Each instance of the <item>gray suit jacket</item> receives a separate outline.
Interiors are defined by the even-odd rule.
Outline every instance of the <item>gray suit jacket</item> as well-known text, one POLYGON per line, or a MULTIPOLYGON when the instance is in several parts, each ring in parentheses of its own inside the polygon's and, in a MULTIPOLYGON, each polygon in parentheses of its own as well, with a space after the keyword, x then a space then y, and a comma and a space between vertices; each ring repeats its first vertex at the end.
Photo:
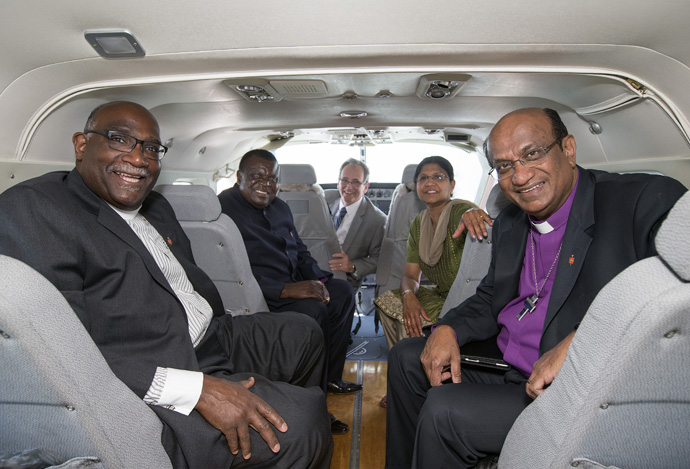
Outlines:
MULTIPOLYGON (((342 249, 355 264, 357 275, 347 274, 348 280, 355 289, 359 286, 364 276, 374 273, 376 270, 383 238, 386 215, 371 202, 365 195, 343 243, 342 249)), ((332 216, 337 212, 340 197, 338 191, 328 191, 326 197, 332 216)))

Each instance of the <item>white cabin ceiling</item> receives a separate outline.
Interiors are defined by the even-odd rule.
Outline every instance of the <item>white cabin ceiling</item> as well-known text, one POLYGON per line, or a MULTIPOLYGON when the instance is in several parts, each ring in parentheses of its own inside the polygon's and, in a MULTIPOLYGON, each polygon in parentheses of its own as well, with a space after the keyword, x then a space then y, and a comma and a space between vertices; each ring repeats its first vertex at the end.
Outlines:
POLYGON ((688 156, 687 135, 690 131, 690 61, 689 2, 668 0, 652 9, 647 2, 614 0, 606 2, 496 1, 441 0, 433 3, 414 1, 263 1, 250 4, 236 1, 123 0, 115 4, 91 1, 7 0, 0 3, 0 36, 2 43, 0 79, 0 160, 64 166, 73 162, 70 138, 96 104, 115 99, 131 99, 151 108, 160 121, 163 140, 173 138, 173 147, 166 159, 166 171, 212 173, 254 145, 263 145, 282 132, 323 133, 336 128, 394 129, 399 138, 424 138, 424 128, 469 132, 472 145, 479 147, 494 122, 504 113, 521 106, 551 106, 560 111, 579 142, 579 161, 593 166, 634 167, 649 158, 669 168, 688 156), (224 82, 239 79, 323 81, 327 96, 262 103, 249 102, 224 82), (84 31, 122 29, 133 33, 147 53, 143 59, 102 59, 84 39, 84 31), (468 74, 472 76, 453 98, 441 101, 419 98, 416 93, 421 78, 431 74, 468 74), (341 111, 365 110, 369 116, 355 121, 338 117, 341 111), (597 120, 605 130, 599 136, 589 133, 589 120, 597 120), (642 94, 628 83, 627 78, 644 86, 642 94), (388 99, 374 97, 383 90, 392 93, 388 99), (341 97, 347 93, 357 94, 356 100, 341 97), (627 102, 617 111, 608 108, 627 102))

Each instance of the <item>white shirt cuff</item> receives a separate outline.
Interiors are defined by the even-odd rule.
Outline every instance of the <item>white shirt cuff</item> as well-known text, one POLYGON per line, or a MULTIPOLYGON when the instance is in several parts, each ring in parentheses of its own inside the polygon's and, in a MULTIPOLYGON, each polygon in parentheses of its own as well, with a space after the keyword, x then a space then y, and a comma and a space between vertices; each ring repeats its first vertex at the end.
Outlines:
POLYGON ((171 368, 167 368, 167 376, 157 405, 163 406, 182 414, 187 415, 194 409, 201 395, 203 383, 203 373, 171 368))

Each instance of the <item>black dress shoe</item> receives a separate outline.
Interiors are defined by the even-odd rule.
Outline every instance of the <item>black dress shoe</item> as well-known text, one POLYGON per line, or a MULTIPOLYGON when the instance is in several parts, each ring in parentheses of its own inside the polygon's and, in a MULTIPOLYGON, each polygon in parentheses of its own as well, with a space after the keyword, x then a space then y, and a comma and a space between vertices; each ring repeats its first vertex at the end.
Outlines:
POLYGON ((349 431, 349 426, 345 423, 339 420, 329 413, 331 424, 331 433, 337 435, 345 434, 349 431))
POLYGON ((354 383, 341 380, 336 381, 329 381, 327 384, 327 388, 328 392, 336 394, 345 394, 352 393, 358 391, 362 389, 362 385, 354 383))

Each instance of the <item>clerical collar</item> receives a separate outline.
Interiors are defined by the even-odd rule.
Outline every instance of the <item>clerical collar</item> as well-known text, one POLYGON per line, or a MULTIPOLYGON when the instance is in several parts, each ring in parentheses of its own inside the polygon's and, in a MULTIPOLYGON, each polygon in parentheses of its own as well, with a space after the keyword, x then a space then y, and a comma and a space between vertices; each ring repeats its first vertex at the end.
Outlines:
POLYGON ((545 221, 538 223, 531 221, 532 226, 541 234, 547 234, 553 231, 554 229, 549 223, 548 221, 545 221))
POLYGON ((529 221, 540 234, 548 234, 566 225, 569 217, 570 212, 572 207, 579 183, 579 176, 575 185, 564 204, 546 220, 537 220, 531 216, 529 216, 529 221))

